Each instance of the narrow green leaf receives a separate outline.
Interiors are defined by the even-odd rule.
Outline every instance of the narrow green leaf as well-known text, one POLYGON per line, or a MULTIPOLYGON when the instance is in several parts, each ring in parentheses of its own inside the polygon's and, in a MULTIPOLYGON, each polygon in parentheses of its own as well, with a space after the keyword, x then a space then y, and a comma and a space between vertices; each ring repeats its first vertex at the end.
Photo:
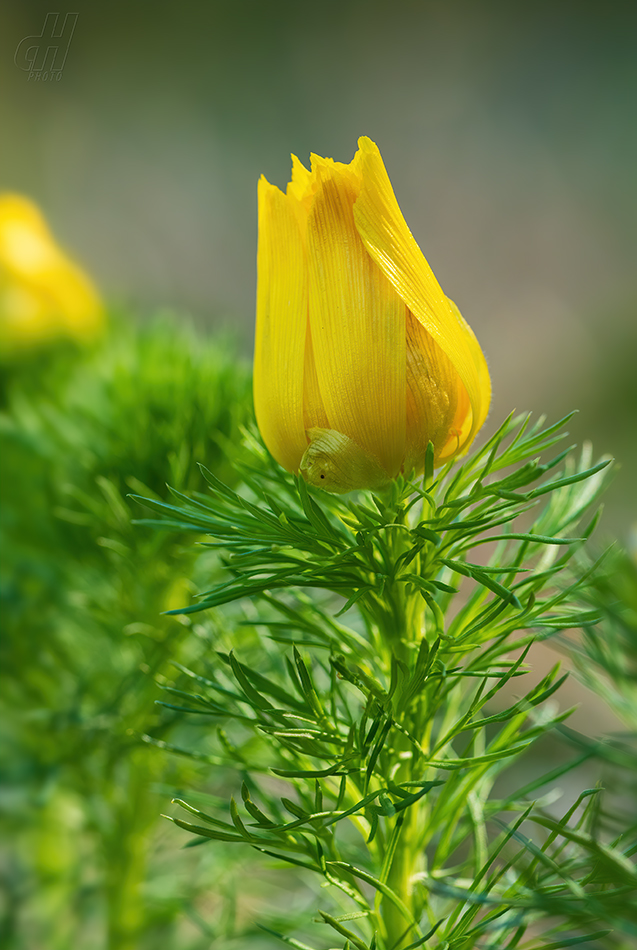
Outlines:
POLYGON ((578 472, 546 484, 538 488, 531 491, 527 497, 534 498, 566 486, 589 478, 610 465, 613 459, 604 459, 596 465, 582 472, 578 472))
MULTIPOLYGON (((582 542, 587 539, 579 537, 575 538, 571 537, 566 538, 541 535, 530 533, 522 533, 512 532, 507 534, 497 535, 490 535, 484 538, 473 541, 465 547, 467 548, 498 541, 520 540, 538 544, 551 545, 569 545, 582 542)), ((486 569, 481 568, 482 572, 486 569)))
POLYGON ((168 819, 178 826, 192 834, 212 839, 226 841, 239 841, 244 842, 245 838, 240 835, 221 832, 214 829, 195 825, 178 818, 164 815, 163 817, 168 819))
POLYGON ((335 619, 339 617, 349 610, 363 595, 375 589, 374 585, 368 584, 357 589, 348 599, 342 608, 334 614, 335 619))
POLYGON ((303 693, 314 714, 321 720, 325 720, 325 712, 321 704, 310 674, 295 645, 293 652, 295 664, 298 673, 300 682, 303 693))
POLYGON ((228 660, 237 681, 250 703, 257 708, 263 710, 271 710, 274 708, 270 702, 256 690, 250 682, 241 664, 236 659, 232 651, 228 656, 228 660))
POLYGON ((241 789, 242 798, 247 811, 258 823, 259 827, 266 829, 276 828, 276 824, 252 801, 247 785, 243 781, 241 789))
POLYGON ((470 566, 463 562, 446 558, 440 558, 441 563, 458 573, 474 579, 479 583, 493 592, 505 602, 510 604, 516 608, 521 610, 521 605, 517 597, 514 592, 500 584, 488 575, 474 566, 470 566))
MULTIPOLYGON (((273 858, 303 869, 312 871, 322 873, 321 868, 318 866, 295 858, 289 855, 278 853, 257 845, 251 845, 254 849, 273 858)), ((244 840, 239 838, 236 840, 244 840)))
POLYGON ((282 934, 264 925, 257 922, 258 928, 273 936, 297 950, 316 950, 316 949, 293 938, 282 934))
POLYGON ((388 734, 393 724, 393 720, 389 717, 384 724, 369 756, 366 771, 366 788, 367 788, 375 767, 378 758, 381 753, 388 734))
POLYGON ((180 799, 172 799, 170 803, 178 805, 196 817, 210 824, 221 828, 233 834, 233 828, 231 824, 220 820, 203 812, 186 802, 180 799))
POLYGON ((397 908, 408 923, 412 926, 417 926, 416 922, 408 909, 398 895, 386 884, 380 881, 372 875, 365 871, 345 862, 339 861, 327 861, 328 866, 340 869, 364 881, 382 893, 397 908))
POLYGON ((588 934, 567 938, 560 938, 559 940, 542 944, 541 950, 561 950, 565 948, 601 939, 613 932, 612 929, 603 929, 588 934))
POLYGON ((362 771, 362 768, 357 768, 343 769, 343 763, 340 762, 321 770, 291 770, 271 767, 270 771, 282 777, 293 778, 324 778, 333 775, 345 775, 362 771))
POLYGON ((402 813, 399 814, 386 847, 382 866, 380 871, 379 880, 384 884, 386 884, 390 873, 399 838, 401 834, 405 815, 402 813))
POLYGON ((416 950, 416 948, 423 946, 426 941, 430 939, 444 922, 444 919, 440 919, 434 926, 430 931, 416 941, 408 945, 404 950, 416 950))
POLYGON ((346 937, 348 941, 360 950, 368 950, 367 944, 360 938, 350 930, 342 925, 335 917, 319 909, 319 913, 324 921, 342 936, 346 937))
POLYGON ((231 819, 235 827, 246 840, 250 842, 254 842, 254 838, 245 826, 239 815, 237 806, 234 797, 231 797, 230 804, 231 819))

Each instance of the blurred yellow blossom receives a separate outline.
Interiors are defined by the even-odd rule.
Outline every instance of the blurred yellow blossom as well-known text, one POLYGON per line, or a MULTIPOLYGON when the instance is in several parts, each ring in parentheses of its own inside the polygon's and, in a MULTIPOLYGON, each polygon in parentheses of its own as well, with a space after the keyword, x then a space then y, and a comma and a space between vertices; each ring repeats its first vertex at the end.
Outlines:
POLYGON ((487 364, 474 334, 453 303, 444 294, 403 218, 377 146, 364 136, 350 165, 312 155, 310 172, 293 156, 292 179, 285 194, 262 177, 259 183, 259 239, 254 391, 256 418, 268 450, 286 470, 302 473, 308 482, 334 492, 383 487, 400 472, 422 471, 427 443, 432 441, 437 465, 466 450, 487 416, 491 390, 487 364))
POLYGON ((0 346, 3 353, 11 353, 32 347, 59 337, 68 337, 83 341, 93 338, 103 326, 104 318, 101 303, 95 288, 88 277, 57 245, 42 214, 33 202, 19 194, 3 193, 0 197, 0 346))

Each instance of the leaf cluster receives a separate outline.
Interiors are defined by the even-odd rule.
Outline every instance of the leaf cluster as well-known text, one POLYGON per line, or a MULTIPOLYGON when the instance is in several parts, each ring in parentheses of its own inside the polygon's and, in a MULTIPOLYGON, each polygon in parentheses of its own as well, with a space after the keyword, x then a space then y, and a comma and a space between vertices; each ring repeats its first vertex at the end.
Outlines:
MULTIPOLYGON (((574 556, 594 529, 596 516, 584 518, 602 488, 608 459, 592 464, 588 447, 576 458, 568 450, 540 461, 563 435, 564 420, 548 428, 520 416, 508 420, 478 453, 435 474, 429 453, 422 479, 402 477, 387 494, 334 498, 280 472, 248 432, 249 454, 240 461, 245 487, 238 493, 204 470, 210 494, 173 492, 173 503, 139 499, 162 517, 142 523, 207 536, 203 543, 224 553, 229 579, 210 588, 179 612, 189 614, 237 602, 259 601, 260 609, 247 623, 266 633, 247 648, 218 653, 205 676, 183 669, 184 682, 168 690, 177 701, 167 705, 220 721, 207 760, 225 775, 242 774, 241 801, 232 796, 228 811, 204 812, 180 800, 196 821, 173 820, 200 838, 242 844, 323 879, 336 904, 320 918, 353 948, 516 947, 538 919, 554 919, 536 947, 556 947, 599 937, 593 924, 615 922, 635 876, 622 842, 604 842, 593 820, 595 796, 587 793, 560 818, 534 799, 534 793, 591 757, 587 750, 510 795, 492 794, 497 777, 565 719, 551 699, 563 681, 557 667, 519 693, 532 643, 596 619, 596 611, 582 605, 580 594, 593 567, 581 572, 574 556), (338 618, 349 610, 349 625, 338 618)), ((291 946, 310 946, 283 934, 291 946)))

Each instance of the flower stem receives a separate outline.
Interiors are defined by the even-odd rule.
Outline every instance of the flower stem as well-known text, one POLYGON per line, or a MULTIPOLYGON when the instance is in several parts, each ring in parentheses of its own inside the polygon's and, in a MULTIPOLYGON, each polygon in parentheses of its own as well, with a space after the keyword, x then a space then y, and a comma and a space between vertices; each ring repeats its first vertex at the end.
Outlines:
MULTIPOLYGON (((418 592, 410 585, 400 580, 399 558, 407 550, 408 532, 400 530, 405 519, 403 512, 397 514, 396 524, 387 530, 387 554, 394 573, 391 583, 386 585, 383 604, 376 602, 376 611, 370 610, 369 615, 374 614, 384 649, 384 664, 388 672, 396 661, 405 667, 406 676, 411 675, 417 655, 417 649, 424 634, 424 601, 418 592)), ((424 802, 417 802, 406 809, 385 882, 409 911, 414 921, 418 920, 423 910, 420 898, 415 901, 414 876, 424 868, 424 855, 420 845, 426 809, 424 802)), ((418 780, 421 776, 417 772, 419 754, 403 729, 411 735, 423 732, 421 696, 416 696, 411 704, 398 713, 394 713, 396 725, 402 728, 391 730, 391 751, 388 751, 388 779, 396 783, 418 780)), ((385 896, 380 904, 380 915, 384 925, 387 950, 400 950, 414 942, 419 932, 399 908, 385 896)))

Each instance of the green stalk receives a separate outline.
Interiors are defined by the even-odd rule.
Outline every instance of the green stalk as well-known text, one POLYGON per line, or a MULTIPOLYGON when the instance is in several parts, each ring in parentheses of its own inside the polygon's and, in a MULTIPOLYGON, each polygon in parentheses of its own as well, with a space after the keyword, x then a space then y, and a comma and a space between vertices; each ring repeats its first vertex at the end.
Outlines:
MULTIPOLYGON (((420 816, 421 810, 417 804, 407 811, 387 880, 388 886, 397 894, 413 916, 417 918, 415 912, 414 875, 424 869, 424 857, 418 848, 420 816)), ((386 934, 386 942, 387 950, 399 950, 414 942, 418 934, 392 902, 384 898, 381 905, 381 916, 386 934)))
MULTIPOLYGON (((408 547, 409 535, 408 530, 401 530, 406 520, 404 512, 397 511, 395 523, 387 530, 387 559, 394 574, 393 582, 385 588, 386 609, 377 611, 376 617, 385 651, 384 664, 387 671, 391 670, 392 660, 397 659, 411 670, 417 648, 424 633, 424 601, 418 592, 409 585, 396 579, 401 575, 398 560, 408 547)), ((417 921, 422 909, 414 891, 414 875, 424 869, 424 855, 420 846, 424 813, 427 806, 419 802, 406 810, 387 876, 386 882, 417 921)), ((383 896, 380 906, 380 914, 385 933, 387 950, 400 950, 413 942, 418 933, 395 904, 383 896)), ((416 778, 417 755, 411 741, 402 733, 394 729, 391 745, 392 752, 388 759, 388 772, 401 754, 410 753, 400 766, 392 771, 392 780, 397 783, 411 781, 416 778)), ((402 713, 398 724, 414 735, 415 720, 419 718, 421 704, 420 697, 402 713)), ((412 568, 419 569, 418 558, 412 568)))
POLYGON ((122 784, 111 803, 108 828, 104 830, 102 843, 106 865, 107 943, 108 950, 135 950, 147 923, 147 913, 141 887, 146 879, 149 845, 148 833, 153 821, 153 795, 148 788, 161 758, 152 749, 135 750, 125 768, 114 768, 117 784, 122 784))

